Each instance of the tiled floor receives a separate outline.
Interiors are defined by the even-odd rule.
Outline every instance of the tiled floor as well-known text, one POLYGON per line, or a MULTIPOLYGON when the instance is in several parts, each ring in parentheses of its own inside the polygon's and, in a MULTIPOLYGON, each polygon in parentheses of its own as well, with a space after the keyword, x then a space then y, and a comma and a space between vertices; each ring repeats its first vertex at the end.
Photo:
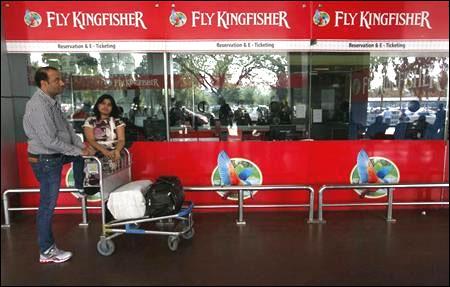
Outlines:
POLYGON ((195 237, 190 241, 182 240, 176 252, 169 251, 166 236, 124 235, 114 239, 117 249, 111 257, 102 257, 96 250, 100 227, 98 215, 90 216, 90 225, 86 228, 79 228, 80 215, 56 215, 54 219, 54 233, 60 247, 74 252, 74 256, 70 261, 60 264, 39 264, 35 230, 34 215, 20 215, 13 218, 11 228, 1 230, 1 285, 8 285, 449 285, 449 216, 448 209, 428 210, 427 215, 422 215, 420 210, 394 210, 394 216, 398 221, 393 224, 386 223, 383 211, 325 212, 327 223, 322 225, 310 225, 305 222, 306 213, 281 211, 263 212, 249 212, 245 214, 246 226, 236 226, 236 213, 195 213, 195 237))

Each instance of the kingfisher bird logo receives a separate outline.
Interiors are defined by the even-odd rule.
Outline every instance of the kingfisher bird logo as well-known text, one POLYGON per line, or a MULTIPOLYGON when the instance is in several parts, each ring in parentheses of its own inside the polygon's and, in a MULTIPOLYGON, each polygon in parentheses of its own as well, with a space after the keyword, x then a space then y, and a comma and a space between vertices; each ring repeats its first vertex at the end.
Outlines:
MULTIPOLYGON (((221 151, 218 156, 218 163, 211 176, 211 181, 213 186, 230 186, 234 185, 238 186, 253 185, 261 185, 263 181, 262 173, 258 166, 254 163, 246 159, 240 158, 229 158, 225 151, 221 151)), ((225 199, 234 200, 238 200, 238 191, 218 191, 218 194, 225 199)), ((257 191, 244 190, 244 200, 255 195, 257 191)))
POLYGON ((24 20, 25 24, 30 27, 34 28, 40 26, 40 25, 42 22, 42 18, 37 12, 31 11, 27 9, 25 13, 24 20))
POLYGON ((321 11, 318 9, 316 9, 316 10, 313 17, 313 23, 318 26, 321 27, 327 26, 330 21, 330 17, 328 13, 323 11, 321 11))
MULTIPOLYGON (((369 157, 364 149, 361 149, 357 157, 357 163, 351 172, 350 181, 353 184, 387 183, 398 183, 400 179, 400 172, 396 165, 389 159, 381 157, 369 157)), ((369 198, 374 199, 383 197, 387 195, 387 189, 383 188, 378 190, 368 189, 363 190, 359 189, 355 189, 355 192, 358 193, 361 198, 369 198)))
POLYGON ((187 18, 185 14, 182 12, 178 12, 174 10, 176 9, 172 9, 171 16, 170 14, 169 20, 171 24, 175 27, 182 27, 187 22, 187 18))

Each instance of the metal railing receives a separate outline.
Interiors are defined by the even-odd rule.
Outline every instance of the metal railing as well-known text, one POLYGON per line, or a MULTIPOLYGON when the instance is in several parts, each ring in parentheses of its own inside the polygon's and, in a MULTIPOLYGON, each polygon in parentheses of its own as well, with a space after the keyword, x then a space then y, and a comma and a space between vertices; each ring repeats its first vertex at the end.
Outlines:
MULTIPOLYGON (((395 188, 449 188, 449 183, 420 183, 418 184, 359 184, 337 185, 323 185, 318 192, 318 219, 314 221, 314 190, 311 186, 303 185, 270 185, 236 186, 188 186, 184 187, 184 191, 238 191, 238 205, 202 205, 194 207, 198 208, 238 208, 238 217, 236 224, 241 225, 245 225, 244 216, 244 208, 267 208, 290 207, 309 207, 308 223, 323 223, 327 222, 323 218, 323 207, 332 206, 336 207, 345 206, 383 206, 387 205, 387 214, 386 219, 389 223, 397 221, 392 218, 392 213, 393 205, 448 205, 449 201, 407 202, 393 203, 393 194, 395 188), (373 189, 386 188, 388 201, 385 203, 355 203, 323 204, 323 193, 328 190, 339 189, 357 189, 355 188, 373 189), (309 191, 309 204, 273 204, 251 205, 244 205, 244 191, 266 191, 269 190, 298 190, 309 191)), ((5 223, 2 228, 10 228, 10 211, 17 211, 38 210, 38 207, 9 207, 8 195, 12 193, 24 193, 39 192, 38 188, 32 189, 10 189, 5 191, 2 196, 4 209, 5 223)), ((88 207, 86 197, 80 195, 81 206, 56 207, 57 210, 65 210, 82 209, 82 222, 78 225, 83 226, 88 226, 87 217, 87 209, 100 209, 104 210, 104 198, 102 198, 102 207, 88 207)), ((126 164, 122 163, 118 171, 128 168, 127 176, 131 180, 131 157, 129 151, 126 150, 127 155, 126 164)), ((59 192, 80 192, 75 188, 61 188, 59 192)), ((84 158, 94 159, 99 165, 100 170, 102 165, 100 160, 96 157, 88 156, 84 158)), ((101 190, 105 189, 103 185, 104 179, 100 171, 100 176, 101 190)), ((111 185, 108 189, 116 188, 111 185)), ((104 217, 104 211, 101 216, 104 217)))
MULTIPOLYGON (((245 225, 246 223, 243 218, 244 200, 244 191, 257 190, 257 191, 270 190, 304 190, 309 191, 309 204, 301 204, 295 205, 291 204, 287 205, 245 205, 245 207, 254 207, 258 208, 271 207, 309 207, 309 214, 307 222, 312 223, 313 222, 314 208, 314 190, 311 186, 301 185, 253 185, 251 186, 188 186, 184 187, 184 191, 238 191, 239 195, 237 209, 238 207, 238 218, 235 224, 241 225, 245 225)), ((236 207, 236 205, 217 205, 213 206, 197 206, 194 208, 223 208, 236 207)))
MULTIPOLYGON (((4 192, 2 196, 4 210, 5 224, 1 225, 2 228, 10 228, 10 211, 19 211, 38 210, 40 207, 9 207, 9 202, 8 195, 12 193, 29 193, 38 192, 41 190, 38 188, 32 188, 28 189, 9 189, 4 192)), ((65 210, 82 209, 82 222, 78 225, 82 227, 87 226, 87 209, 86 198, 83 196, 79 196, 78 199, 80 199, 81 205, 82 206, 55 207, 55 209, 60 210, 65 210)), ((59 192, 74 192, 79 193, 79 190, 75 188, 61 188, 59 192)))
MULTIPOLYGON (((131 181, 131 156, 129 151, 125 148, 123 148, 126 154, 126 158, 122 158, 118 161, 117 168, 107 175, 103 177, 102 164, 98 157, 94 156, 83 156, 84 159, 90 159, 97 162, 99 169, 99 177, 100 189, 107 189, 108 193, 124 182, 121 178, 113 176, 115 173, 119 173, 123 170, 127 169, 127 180, 131 181), (105 185, 105 181, 108 177, 110 179, 105 185)), ((40 193, 40 188, 29 188, 27 189, 8 189, 2 194, 2 198, 4 210, 5 224, 1 225, 2 228, 10 228, 10 211, 19 211, 38 210, 40 207, 9 207, 9 202, 8 195, 12 193, 40 193)), ((67 210, 82 209, 82 222, 78 225, 82 227, 88 226, 87 215, 87 209, 100 209, 100 207, 88 207, 86 196, 76 196, 81 201, 81 206, 75 206, 55 207, 56 210, 67 210)), ((59 192, 74 192, 79 195, 79 189, 73 188, 60 188, 59 192)), ((103 197, 102 199, 102 205, 104 205, 103 197)))
POLYGON ((449 183, 429 183, 407 184, 401 184, 360 184, 338 185, 323 185, 320 189, 318 193, 318 219, 312 223, 323 223, 327 222, 323 218, 323 207, 326 206, 374 206, 387 205, 387 211, 386 222, 395 222, 396 220, 392 218, 392 211, 393 205, 446 205, 450 204, 448 201, 416 202, 405 202, 393 203, 393 197, 394 189, 397 188, 449 188, 449 183), (388 202, 386 203, 354 203, 332 204, 323 204, 323 196, 324 192, 328 190, 339 189, 354 189, 356 188, 374 189, 377 188, 387 188, 388 202))

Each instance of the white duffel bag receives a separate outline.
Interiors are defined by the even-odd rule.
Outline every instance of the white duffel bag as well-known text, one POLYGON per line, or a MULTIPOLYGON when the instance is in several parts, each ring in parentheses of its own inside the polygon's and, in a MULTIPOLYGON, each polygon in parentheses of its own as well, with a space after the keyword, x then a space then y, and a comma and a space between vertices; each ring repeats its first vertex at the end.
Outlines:
POLYGON ((150 180, 138 180, 126 184, 118 188, 109 194, 109 199, 107 205, 108 209, 116 220, 122 220, 143 217, 145 214, 146 209, 145 198, 145 194, 149 188, 152 183, 150 180))

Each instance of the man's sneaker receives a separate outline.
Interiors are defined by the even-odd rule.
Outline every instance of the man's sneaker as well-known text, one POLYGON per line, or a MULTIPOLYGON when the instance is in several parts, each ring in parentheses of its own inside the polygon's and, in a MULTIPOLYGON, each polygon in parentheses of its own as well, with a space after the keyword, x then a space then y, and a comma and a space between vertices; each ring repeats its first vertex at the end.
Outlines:
POLYGON ((41 255, 40 253, 40 263, 60 263, 64 262, 68 260, 72 257, 72 252, 61 250, 59 249, 54 245, 41 255))

